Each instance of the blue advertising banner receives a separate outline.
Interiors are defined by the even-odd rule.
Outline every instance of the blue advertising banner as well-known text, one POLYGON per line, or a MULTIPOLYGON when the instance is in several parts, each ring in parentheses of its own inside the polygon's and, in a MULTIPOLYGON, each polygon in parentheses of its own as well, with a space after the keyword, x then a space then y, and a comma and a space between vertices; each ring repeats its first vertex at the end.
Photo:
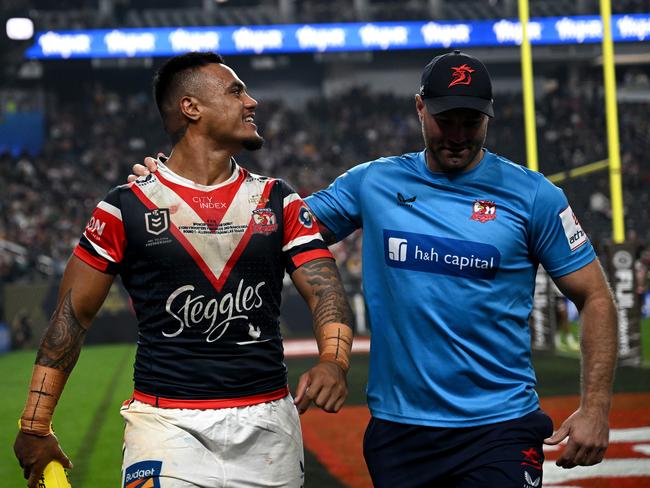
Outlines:
MULTIPOLYGON (((26 51, 25 56, 31 59, 47 59, 168 56, 190 51, 216 51, 224 55, 243 54, 349 51, 370 51, 485 46, 509 46, 521 44, 521 23, 513 19, 484 21, 442 21, 351 23, 257 26, 195 27, 60 31, 38 32, 33 45, 26 51)), ((528 31, 532 44, 568 44, 600 42, 602 37, 602 23, 599 16, 533 18, 529 23, 528 31)), ((650 14, 613 15, 613 37, 615 42, 639 42, 650 40, 650 14)))

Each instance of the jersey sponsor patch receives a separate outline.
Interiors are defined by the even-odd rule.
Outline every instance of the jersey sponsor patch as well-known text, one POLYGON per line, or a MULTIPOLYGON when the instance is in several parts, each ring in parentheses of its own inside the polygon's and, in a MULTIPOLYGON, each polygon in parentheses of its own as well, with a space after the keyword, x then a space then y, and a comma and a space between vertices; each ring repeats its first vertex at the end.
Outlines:
POLYGON ((125 469, 124 482, 123 488, 160 488, 160 483, 159 478, 161 471, 162 461, 148 460, 146 461, 142 461, 131 465, 125 469))
POLYGON ((300 209, 299 214, 299 219, 300 223, 306 228, 310 230, 313 225, 314 220, 311 213, 307 207, 303 205, 300 209))
POLYGON ((569 205, 566 209, 559 214, 566 237, 571 250, 572 251, 576 250, 586 242, 587 242, 587 235, 583 230, 577 218, 569 205))
POLYGON ((384 229, 384 238, 385 260, 386 264, 391 267, 475 279, 494 279, 500 265, 500 252, 495 246, 477 242, 432 236, 428 235, 388 230, 384 229))

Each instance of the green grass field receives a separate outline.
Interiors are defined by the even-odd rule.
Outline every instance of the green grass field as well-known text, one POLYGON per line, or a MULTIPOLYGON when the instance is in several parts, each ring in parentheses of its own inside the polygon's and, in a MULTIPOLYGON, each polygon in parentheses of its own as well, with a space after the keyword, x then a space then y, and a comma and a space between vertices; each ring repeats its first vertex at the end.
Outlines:
MULTIPOLYGON (((121 402, 130 397, 134 347, 125 345, 86 347, 68 383, 55 415, 54 426, 65 451, 75 464, 70 476, 73 487, 111 488, 119 486, 123 423, 118 412, 121 402)), ((35 351, 19 351, 0 356, 0 386, 4 400, 0 405, 0 485, 4 488, 25 487, 21 471, 13 455, 12 446, 16 431, 16 421, 22 409, 35 355, 35 351)), ((574 357, 537 354, 534 359, 539 381, 539 391, 542 396, 572 394, 578 393, 579 361, 574 357)), ((650 375, 648 369, 624 367, 618 369, 615 390, 619 392, 650 392, 650 375)), ((355 355, 349 379, 349 405, 363 405, 368 359, 366 355, 355 355)), ((316 459, 313 453, 306 452, 306 467, 307 487, 337 488, 342 486, 316 459)), ((298 376, 314 362, 313 358, 288 359, 291 387, 295 388, 298 376)))

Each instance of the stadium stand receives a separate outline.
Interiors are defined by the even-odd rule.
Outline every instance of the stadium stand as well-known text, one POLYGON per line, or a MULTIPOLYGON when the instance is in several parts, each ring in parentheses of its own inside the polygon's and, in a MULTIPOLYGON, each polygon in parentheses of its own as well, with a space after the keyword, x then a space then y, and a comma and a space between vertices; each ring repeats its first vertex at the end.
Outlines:
MULTIPOLYGON (((0 277, 5 281, 31 278, 60 272, 94 205, 112 186, 123 183, 132 163, 140 161, 144 155, 168 148, 149 94, 143 91, 126 94, 108 90, 100 84, 83 89, 73 101, 49 96, 47 135, 44 151, 36 156, 3 154, 0 158, 0 186, 5 190, 0 197, 0 238, 9 248, 0 261, 0 277)), ((292 108, 282 101, 261 100, 258 113, 259 125, 268 143, 257 153, 241 153, 241 164, 260 172, 284 177, 304 195, 322 187, 353 164, 386 155, 419 150, 422 146, 412 100, 389 94, 374 94, 357 87, 333 98, 318 97, 309 100, 303 109, 292 108)), ((541 167, 546 174, 559 172, 607 157, 601 96, 596 81, 578 89, 557 89, 545 95, 539 104, 538 125, 541 167)), ((650 152, 650 103, 625 103, 620 106, 620 126, 627 224, 644 241, 649 241, 650 201, 646 189, 650 183, 650 170, 642 157, 650 152)), ((611 231, 606 199, 609 192, 606 172, 562 185, 596 243, 605 240, 611 231)), ((498 122, 489 131, 487 146, 516 161, 524 160, 521 102, 517 95, 500 97, 497 107, 498 122)))

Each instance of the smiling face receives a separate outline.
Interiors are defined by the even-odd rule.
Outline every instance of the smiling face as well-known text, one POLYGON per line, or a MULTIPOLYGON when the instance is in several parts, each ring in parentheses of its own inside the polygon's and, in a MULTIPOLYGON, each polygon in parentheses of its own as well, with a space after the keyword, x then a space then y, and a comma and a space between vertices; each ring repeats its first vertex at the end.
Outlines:
POLYGON ((416 94, 416 107, 421 121, 423 138, 427 149, 427 164, 431 171, 450 173, 468 171, 477 165, 483 155, 482 150, 487 134, 488 116, 476 110, 460 108, 450 110, 433 115, 429 113, 421 97, 416 94))
POLYGON ((254 121, 257 101, 249 95, 244 84, 230 67, 222 64, 211 64, 200 68, 202 79, 200 92, 195 96, 200 115, 196 121, 201 131, 221 145, 232 146, 237 149, 245 148, 251 150, 259 149, 264 141, 257 131, 257 127, 254 121))

